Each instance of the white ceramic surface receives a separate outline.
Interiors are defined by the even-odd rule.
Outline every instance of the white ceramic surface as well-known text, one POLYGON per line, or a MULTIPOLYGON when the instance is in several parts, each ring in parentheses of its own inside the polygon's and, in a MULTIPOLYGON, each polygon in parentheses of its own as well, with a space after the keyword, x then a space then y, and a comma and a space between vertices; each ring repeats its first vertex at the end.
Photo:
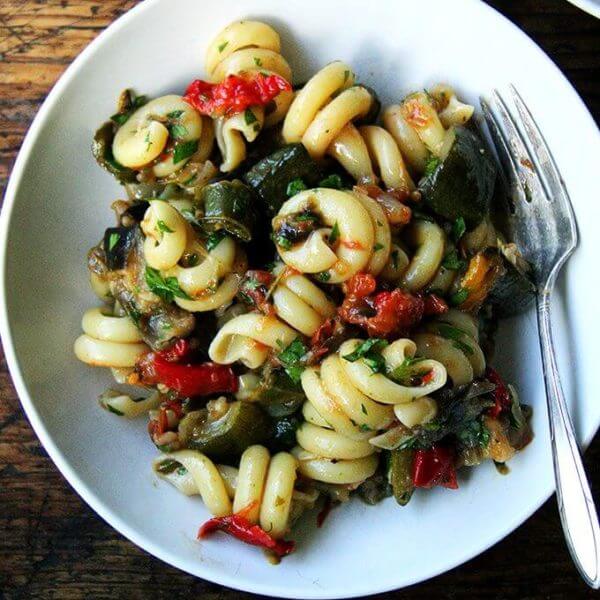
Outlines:
POLYGON ((550 60, 526 36, 484 4, 471 0, 405 2, 348 0, 342 2, 306 0, 148 0, 115 23, 82 53, 54 88, 32 126, 14 168, 1 217, 1 329, 9 366, 25 410, 51 457, 76 490, 105 520, 146 551, 188 572, 231 587, 283 597, 320 598, 345 597, 384 591, 418 582, 458 565, 495 543, 524 521, 552 493, 553 480, 534 313, 503 323, 495 362, 507 377, 517 382, 524 401, 534 405, 535 441, 511 463, 511 475, 501 477, 490 463, 460 477, 460 491, 437 489, 417 494, 406 508, 398 508, 391 498, 375 508, 356 502, 336 510, 319 530, 311 517, 297 532, 298 551, 273 568, 258 551, 220 535, 198 544, 193 535, 207 514, 198 498, 188 499, 154 478, 149 467, 154 453, 143 421, 124 422, 98 408, 95 398, 110 380, 106 373, 79 364, 72 354, 72 342, 79 333, 81 312, 95 302, 86 280, 85 254, 112 221, 109 203, 121 195, 118 186, 94 163, 89 148, 94 129, 112 112, 118 92, 128 86, 151 95, 183 90, 184 84, 201 74, 206 43, 224 24, 241 17, 265 19, 280 31, 298 82, 329 61, 339 58, 349 61, 362 81, 376 88, 385 104, 398 99, 406 92, 443 79, 456 85, 462 96, 473 102, 492 87, 514 82, 534 112, 560 165, 578 215, 581 242, 560 283, 554 314, 564 382, 580 440, 589 442, 600 421, 596 374, 600 333, 597 315, 598 162, 600 143, 597 127, 577 95, 550 60))
POLYGON ((593 16, 600 19, 600 0, 568 0, 569 2, 593 16))

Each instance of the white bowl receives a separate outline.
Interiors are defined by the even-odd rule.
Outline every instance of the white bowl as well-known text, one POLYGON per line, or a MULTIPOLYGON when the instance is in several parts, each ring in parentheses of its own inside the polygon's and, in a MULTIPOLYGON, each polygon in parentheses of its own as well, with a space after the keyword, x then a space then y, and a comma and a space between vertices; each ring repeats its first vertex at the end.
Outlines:
POLYGON ((171 565, 223 585, 280 597, 333 598, 375 593, 419 582, 460 564, 505 537, 547 499, 554 486, 535 318, 533 313, 503 323, 498 341, 496 363, 504 374, 517 383, 524 401, 534 406, 535 440, 510 463, 510 476, 500 476, 490 463, 460 477, 460 491, 440 489, 418 493, 405 509, 390 499, 375 508, 356 502, 334 511, 320 530, 307 520, 297 533, 298 551, 273 568, 257 550, 220 535, 199 544, 194 533, 208 514, 198 498, 186 498, 151 474, 150 462, 155 454, 143 421, 124 422, 98 408, 95 398, 110 380, 106 373, 82 366, 71 353, 83 310, 96 303, 88 287, 85 254, 112 221, 109 204, 123 192, 94 162, 89 147, 94 130, 112 112, 117 94, 126 86, 151 95, 182 90, 187 82, 201 74, 206 43, 227 23, 242 16, 266 20, 280 31, 298 82, 329 61, 340 58, 350 62, 362 81, 376 88, 385 104, 398 99, 406 92, 442 80, 456 85, 462 96, 475 103, 479 94, 513 81, 531 107, 560 165, 578 216, 582 243, 565 270, 553 309, 564 384, 581 441, 589 442, 600 421, 596 374, 600 334, 597 315, 597 229, 600 222, 598 179, 599 135, 594 122, 573 89, 549 59, 526 36, 486 5, 471 0, 403 2, 348 0, 341 2, 306 0, 226 0, 199 2, 192 0, 147 0, 115 23, 81 54, 49 95, 24 142, 7 191, 1 222, 2 277, 1 324, 8 364, 27 415, 53 460, 81 496, 110 524, 135 543, 171 565))

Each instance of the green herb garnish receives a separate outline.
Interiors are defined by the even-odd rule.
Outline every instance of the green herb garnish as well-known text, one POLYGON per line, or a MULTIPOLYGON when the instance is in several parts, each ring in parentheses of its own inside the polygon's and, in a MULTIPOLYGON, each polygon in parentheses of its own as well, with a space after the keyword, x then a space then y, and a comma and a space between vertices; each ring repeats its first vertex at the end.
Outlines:
POLYGON ((308 351, 308 349, 299 337, 298 337, 281 352, 278 356, 279 361, 280 361, 289 377, 296 383, 300 383, 300 378, 305 366, 303 362, 303 358, 308 351))
POLYGON ((379 243, 377 243, 372 246, 373 252, 377 252, 383 249, 384 247, 384 245, 379 243))
POLYGON ((387 340, 378 338, 370 338, 357 346, 354 351, 341 357, 348 361, 353 362, 362 359, 371 369, 375 373, 385 372, 386 368, 385 359, 381 356, 381 352, 389 343, 387 340))
POLYGON ((163 233, 173 233, 174 231, 170 228, 168 226, 163 220, 158 220, 156 225, 156 229, 160 232, 163 233))
POLYGON ((406 357, 401 364, 396 367, 387 374, 389 378, 403 385, 409 386, 413 384, 411 381, 415 374, 413 367, 416 364, 426 359, 422 357, 413 357, 415 358, 406 357))
POLYGON ((247 126, 257 122, 258 120, 252 110, 248 108, 248 109, 245 110, 244 115, 244 120, 247 126))
POLYGON ((120 234, 115 232, 110 234, 109 238, 108 249, 109 252, 112 251, 116 244, 119 242, 120 238, 120 234))
POLYGON ((227 41, 226 41, 222 43, 218 46, 218 50, 220 54, 224 49, 225 49, 229 42, 227 41))
POLYGON ((331 277, 330 273, 326 271, 324 271, 316 274, 315 276, 318 281, 325 282, 329 281, 331 277))
POLYGON ((466 225, 463 217, 458 217, 455 221, 452 226, 451 232, 451 236, 453 240, 457 243, 461 239, 464 234, 466 230, 466 225))
POLYGON ((424 174, 426 176, 428 176, 434 172, 441 162, 439 158, 433 155, 431 155, 426 162, 424 174))
POLYGON ((174 120, 178 119, 183 115, 184 111, 182 110, 176 110, 170 112, 166 115, 168 119, 170 119, 174 120))
POLYGON ((444 323, 437 324, 437 330, 442 337, 452 340, 454 346, 467 354, 472 355, 474 352, 473 348, 464 342, 464 336, 466 335, 464 331, 451 325, 444 323))
POLYGON ((257 57, 253 57, 255 58, 253 59, 256 66, 260 67, 262 66, 262 62, 260 58, 257 57))
POLYGON ((469 296, 469 292, 466 288, 462 288, 458 291, 450 296, 450 303, 454 306, 458 306, 464 302, 469 296))
POLYGON ((446 269, 458 271, 465 267, 466 263, 459 258, 457 250, 455 248, 445 256, 441 264, 446 269))
POLYGON ((334 173, 328 176, 319 182, 318 187, 328 188, 335 189, 340 189, 344 186, 340 175, 334 173))
POLYGON ((179 142, 175 144, 173 155, 173 162, 176 164, 190 157, 197 151, 198 147, 198 140, 193 140, 185 142, 179 142))
POLYGON ((151 291, 166 302, 172 302, 175 297, 190 300, 193 299, 181 289, 176 277, 169 277, 163 278, 158 270, 150 267, 146 265, 145 276, 145 281, 151 291))
POLYGON ((295 178, 288 183, 286 191, 286 196, 291 197, 302 191, 307 189, 307 186, 301 178, 295 178))
POLYGON ((170 134, 173 139, 180 140, 187 136, 189 132, 185 126, 179 124, 175 124, 170 127, 170 134))
POLYGON ((332 245, 337 241, 340 235, 339 226, 337 221, 336 221, 329 235, 328 239, 328 243, 332 245))
POLYGON ((218 230, 209 234, 206 240, 205 246, 207 251, 209 252, 216 248, 219 244, 227 235, 226 230, 218 230))

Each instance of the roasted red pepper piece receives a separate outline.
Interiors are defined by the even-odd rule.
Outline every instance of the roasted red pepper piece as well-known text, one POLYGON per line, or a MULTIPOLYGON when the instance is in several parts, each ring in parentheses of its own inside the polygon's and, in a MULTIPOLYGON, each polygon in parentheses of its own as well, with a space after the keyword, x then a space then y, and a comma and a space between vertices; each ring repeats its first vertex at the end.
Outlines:
POLYGON ((294 541, 276 540, 273 538, 258 525, 254 525, 248 521, 245 517, 240 514, 234 514, 229 516, 217 517, 212 518, 203 524, 200 528, 198 534, 198 539, 206 537, 217 531, 221 531, 248 544, 263 547, 275 553, 280 558, 293 552, 295 545, 294 541))
POLYGON ((424 316, 435 316, 440 315, 446 313, 449 309, 449 307, 445 300, 435 294, 428 294, 423 296, 424 304, 424 316))
POLYGON ((435 445, 427 450, 417 450, 414 457, 412 473, 413 486, 423 488, 431 488, 439 485, 451 489, 457 489, 458 487, 454 462, 455 459, 454 452, 450 447, 435 445))
POLYGON ((508 389, 501 377, 493 368, 488 367, 485 375, 488 380, 496 386, 494 390, 491 394, 494 401, 494 406, 490 407, 487 414, 493 418, 497 418, 504 409, 510 409, 512 402, 511 397, 508 389))
POLYGON ((182 364, 174 361, 188 357, 191 351, 188 340, 179 340, 175 345, 164 351, 147 353, 137 362, 136 369, 140 376, 142 384, 153 385, 160 383, 177 392, 180 397, 204 396, 219 393, 236 392, 238 388, 238 380, 231 367, 212 363, 190 364, 182 364))
POLYGON ((256 73, 248 77, 243 77, 236 75, 230 75, 220 83, 212 83, 201 80, 195 80, 188 87, 185 93, 184 99, 202 114, 213 116, 227 116, 242 112, 252 106, 263 106, 269 103, 282 91, 288 91, 292 89, 290 83, 278 75, 265 75, 261 73, 256 73))
POLYGON ((340 316, 347 322, 364 328, 371 337, 385 337, 407 331, 421 321, 424 313, 424 299, 398 289, 390 291, 384 291, 374 294, 376 287, 376 280, 371 274, 360 273, 353 276, 347 284, 347 294, 339 311, 340 316))

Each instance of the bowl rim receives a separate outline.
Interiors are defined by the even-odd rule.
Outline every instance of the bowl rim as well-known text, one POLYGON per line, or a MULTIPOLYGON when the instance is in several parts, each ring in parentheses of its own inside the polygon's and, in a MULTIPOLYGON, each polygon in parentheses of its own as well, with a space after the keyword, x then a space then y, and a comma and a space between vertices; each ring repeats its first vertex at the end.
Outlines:
MULTIPOLYGON (((347 598, 386 592, 423 582, 457 567, 486 551, 511 533, 539 509, 555 491, 554 483, 539 491, 538 500, 524 510, 516 511, 512 519, 497 535, 486 539, 476 548, 452 554, 451 558, 437 563, 426 575, 407 579, 400 588, 370 582, 361 589, 356 588, 351 592, 340 587, 333 591, 317 590, 307 587, 301 594, 290 592, 265 582, 241 582, 233 576, 214 571, 199 561, 193 569, 165 546, 156 544, 143 533, 137 531, 99 499, 92 488, 82 481, 52 439, 30 397, 18 360, 11 331, 6 299, 6 278, 8 234, 13 209, 23 175, 41 128, 46 121, 47 115, 60 98, 64 88, 80 74, 90 56, 116 33, 136 19, 138 14, 166 0, 144 0, 120 16, 87 45, 65 70, 49 93, 35 116, 18 153, 7 185, 0 215, 0 331, 8 368, 22 407, 32 427, 54 464, 79 496, 109 525, 135 545, 157 558, 189 574, 233 589, 282 598, 347 598)), ((598 129, 589 110, 573 86, 555 63, 531 37, 493 7, 478 0, 462 0, 467 3, 493 14, 494 18, 503 20, 515 34, 525 39, 534 52, 553 67, 570 92, 574 101, 578 102, 592 127, 598 129)), ((592 432, 581 440, 584 451, 593 438, 600 425, 599 417, 592 432)), ((575 0, 575 4, 587 4, 587 0, 575 0)))

